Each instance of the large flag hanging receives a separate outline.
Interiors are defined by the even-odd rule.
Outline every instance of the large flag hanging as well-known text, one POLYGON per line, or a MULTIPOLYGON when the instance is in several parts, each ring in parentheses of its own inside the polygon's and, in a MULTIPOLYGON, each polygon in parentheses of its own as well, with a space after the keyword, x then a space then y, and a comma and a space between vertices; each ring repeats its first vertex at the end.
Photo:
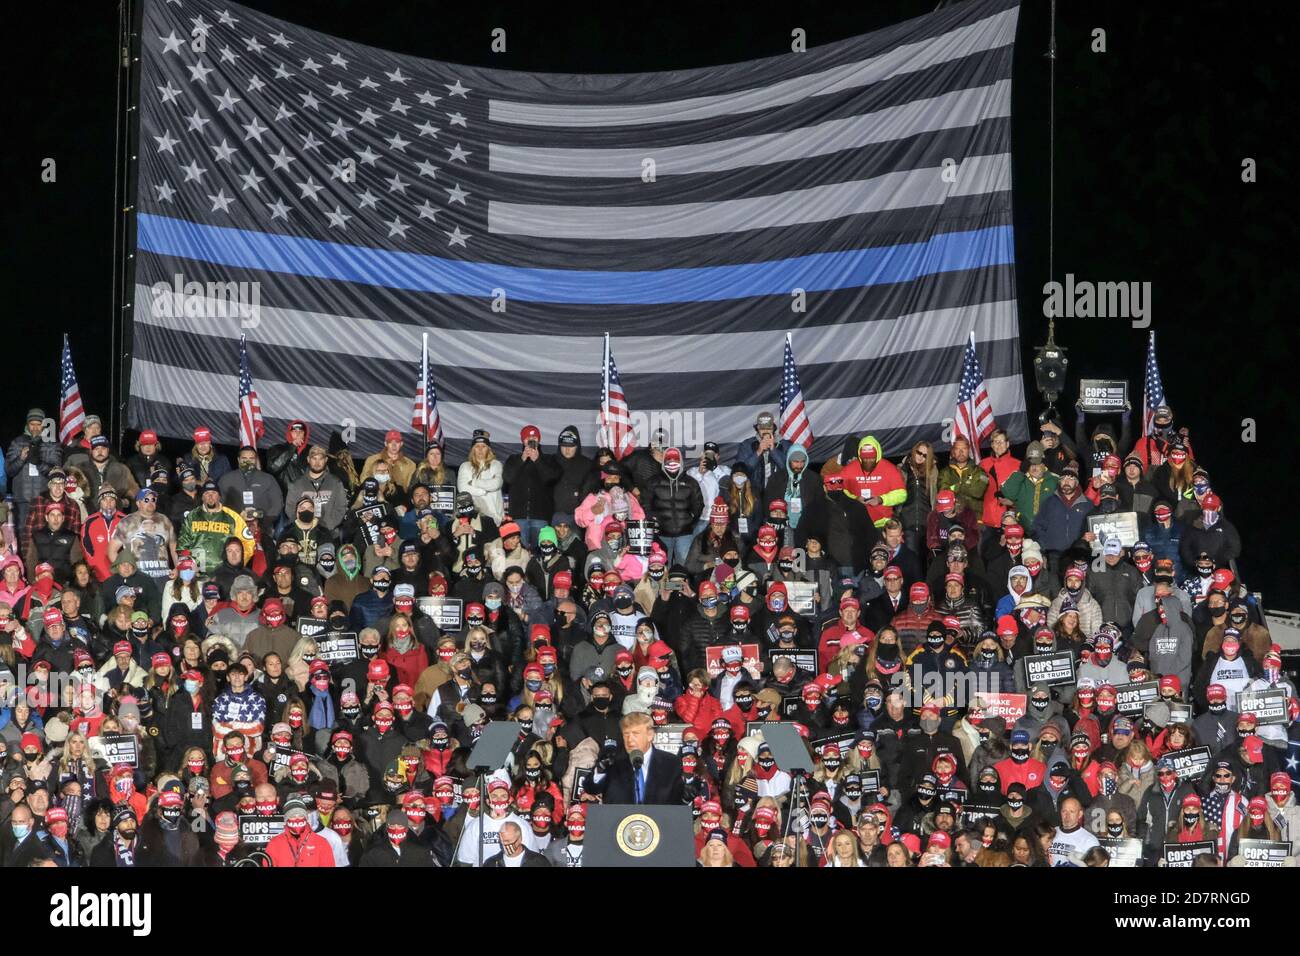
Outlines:
POLYGON ((996 426, 988 391, 975 347, 975 337, 972 331, 966 347, 962 365, 962 375, 958 389, 958 397, 953 429, 954 437, 965 437, 969 442, 973 459, 977 464, 981 459, 980 444, 995 430, 996 426))
POLYGON ((449 452, 463 455, 476 428, 512 437, 526 421, 552 436, 574 423, 585 441, 594 440, 595 353, 606 330, 619 342, 621 370, 639 444, 663 412, 703 425, 698 440, 744 441, 779 369, 773 337, 791 329, 798 335, 806 416, 818 424, 813 456, 838 451, 846 435, 872 431, 891 452, 939 435, 949 414, 968 330, 979 336, 989 393, 1014 440, 1027 438, 1015 290, 1010 148, 1012 63, 1017 0, 969 0, 872 33, 799 52, 704 69, 611 75, 510 72, 419 59, 325 35, 223 0, 142 0, 130 421, 179 437, 206 423, 222 442, 236 438, 228 402, 241 332, 256 346, 259 390, 273 428, 304 417, 318 434, 355 431, 354 451, 371 450, 410 416, 409 357, 428 333, 449 452))
POLYGON ((636 448, 636 440, 631 424, 629 409, 611 348, 609 334, 604 337, 604 353, 601 397, 598 415, 597 441, 600 446, 610 448, 614 453, 615 457, 620 460, 636 448))
POLYGON ((1143 409, 1143 435, 1148 436, 1152 434, 1154 418, 1156 409, 1166 404, 1165 396, 1156 357, 1155 346, 1155 332, 1151 330, 1146 358, 1143 409))
POLYGON ((238 442, 241 447, 246 446, 257 447, 257 442, 266 432, 258 394, 254 387, 249 364, 245 337, 241 335, 239 345, 239 394, 238 409, 239 425, 238 442))
POLYGON ((412 416, 412 425, 423 438, 423 444, 427 448, 429 444, 442 446, 445 440, 441 421, 438 410, 436 388, 431 378, 428 357, 428 337, 425 333, 422 342, 422 356, 417 378, 417 384, 412 416))
POLYGON ((780 397, 780 412, 779 433, 781 437, 810 449, 813 443, 813 433, 807 417, 802 388, 799 381, 798 372, 792 350, 791 335, 787 333, 785 341, 780 397))
POLYGON ((86 418, 72 362, 68 337, 64 334, 61 362, 61 394, 59 424, 59 439, 61 444, 68 445, 84 424, 86 418))

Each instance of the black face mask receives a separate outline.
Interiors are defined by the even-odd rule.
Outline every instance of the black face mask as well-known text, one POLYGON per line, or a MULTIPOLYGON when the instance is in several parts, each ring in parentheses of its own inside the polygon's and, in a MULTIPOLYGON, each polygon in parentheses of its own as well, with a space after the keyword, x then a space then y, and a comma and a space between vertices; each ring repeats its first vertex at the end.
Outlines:
POLYGON ((251 781, 241 780, 233 782, 232 786, 235 791, 241 794, 250 792, 252 787, 251 781))
POLYGON ((541 772, 540 768, 529 768, 525 770, 525 778, 531 781, 539 780, 541 776, 541 772))
POLYGON ((372 581, 372 586, 375 591, 381 595, 386 594, 391 586, 391 582, 382 579, 372 581))
POLYGON ((430 739, 431 748, 439 750, 445 750, 450 744, 449 738, 445 737, 434 737, 430 739))
POLYGON ((360 715, 360 707, 341 707, 340 710, 344 717, 351 721, 355 721, 360 715))
POLYGON ((657 582, 663 579, 666 573, 665 569, 661 568, 657 569, 652 568, 648 570, 648 575, 651 580, 657 582))
MULTIPOLYGON (((482 695, 479 699, 480 704, 486 706, 491 706, 497 704, 499 698, 495 695, 482 695)), ((460 672, 462 676, 468 679, 469 671, 460 672)), ((523 724, 522 720, 520 723, 523 724)))
POLYGON ((828 770, 833 771, 838 770, 842 762, 840 758, 830 757, 823 760, 823 766, 828 770))
POLYGON ((810 816, 812 825, 817 828, 822 828, 828 825, 829 819, 827 815, 823 813, 815 813, 810 816))
POLYGON ((877 660, 882 660, 887 663, 891 663, 899 660, 899 649, 897 645, 893 644, 879 644, 877 650, 877 660))
POLYGON ((533 728, 533 722, 531 719, 527 720, 522 720, 518 720, 522 733, 526 735, 532 732, 533 728))
POLYGON ((761 757, 756 760, 757 765, 766 771, 772 769, 775 765, 775 760, 771 757, 767 757, 765 758, 761 757))
POLYGON ((1193 813, 1183 813, 1182 818, 1184 825, 1188 827, 1195 827, 1199 820, 1199 814, 1193 813))
POLYGON ((594 697, 592 700, 592 705, 595 710, 602 713, 608 711, 610 704, 610 698, 606 697, 594 697))
POLYGON ((1123 834, 1124 827, 1122 823, 1116 824, 1107 824, 1106 827, 1107 834, 1111 837, 1117 838, 1122 836, 1123 834))
POLYGON ((771 710, 770 704, 757 707, 755 714, 757 719, 762 720, 766 720, 770 716, 771 710))
POLYGON ((1028 760, 1030 756, 1030 752, 1028 748, 1011 748, 1011 756, 1014 761, 1018 763, 1023 763, 1028 760))
POLYGON ((1221 713, 1227 710, 1226 702, 1221 701, 1219 702, 1208 702, 1208 711, 1215 713, 1221 713))
POLYGON ((849 800, 855 801, 861 798, 862 794, 861 788, 845 788, 844 793, 845 797, 849 800))
POLYGON ((370 645, 359 645, 359 652, 362 658, 366 660, 372 660, 378 655, 380 648, 378 645, 370 645))
POLYGON ((473 519, 476 514, 476 508, 472 505, 462 505, 455 508, 455 515, 459 518, 473 519))
POLYGON ((472 565, 466 563, 463 567, 465 575, 473 579, 477 579, 483 576, 483 566, 478 564, 472 565))
POLYGON ((1045 699, 1031 698, 1030 705, 1036 710, 1045 710, 1049 705, 1051 699, 1045 699))
POLYGON ((1024 804, 1023 800, 1015 799, 1008 799, 1006 803, 1009 809, 1013 812, 1018 813, 1023 809, 1024 804))
POLYGON ((978 655, 982 663, 990 666, 996 663, 997 657, 996 651, 992 650, 981 650, 978 655))
POLYGON ((984 797, 993 797, 998 791, 998 787, 996 783, 984 781, 977 782, 976 789, 979 794, 984 797))
POLYGON ((738 696, 734 698, 736 705, 742 710, 748 710, 753 705, 754 699, 751 695, 746 695, 744 696, 738 696))

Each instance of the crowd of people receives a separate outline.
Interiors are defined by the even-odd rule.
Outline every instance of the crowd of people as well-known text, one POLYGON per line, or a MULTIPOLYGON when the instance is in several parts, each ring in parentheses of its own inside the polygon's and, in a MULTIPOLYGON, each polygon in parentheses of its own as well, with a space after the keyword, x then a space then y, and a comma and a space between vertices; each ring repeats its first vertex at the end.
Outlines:
POLYGON ((6 866, 582 866, 588 809, 597 802, 687 805, 695 822, 692 855, 702 867, 1241 865, 1296 865, 1300 820, 1287 753, 1300 708, 1260 609, 1238 573, 1243 543, 1185 429, 1162 407, 1149 434, 1132 441, 1129 423, 1046 417, 1021 458, 998 430, 980 456, 960 437, 943 456, 923 440, 892 461, 872 434, 856 435, 825 463, 779 437, 774 416, 764 412, 729 462, 712 441, 689 451, 658 440, 618 460, 609 448, 584 449, 576 426, 550 436, 527 424, 503 461, 479 430, 463 464, 391 430, 382 449, 358 462, 337 434, 321 445, 304 420, 289 423, 283 442, 226 456, 203 427, 178 457, 147 429, 121 459, 94 415, 68 446, 50 438, 42 408, 7 448, 3 557, 0 561, 0 860, 6 866), (487 725, 515 720, 519 734, 502 768, 479 775, 468 756, 487 725), (792 724, 807 752, 808 771, 780 766, 766 738, 775 722, 792 724))

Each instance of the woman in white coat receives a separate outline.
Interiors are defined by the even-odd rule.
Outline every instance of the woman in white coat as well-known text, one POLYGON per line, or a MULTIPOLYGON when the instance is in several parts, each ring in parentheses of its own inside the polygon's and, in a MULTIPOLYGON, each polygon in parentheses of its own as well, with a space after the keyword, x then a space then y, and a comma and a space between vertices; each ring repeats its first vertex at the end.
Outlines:
POLYGON ((499 525, 504 517, 502 489, 503 479, 503 465, 495 456, 490 446, 488 433, 480 429, 475 431, 468 459, 458 468, 457 483, 458 491, 468 493, 479 513, 490 517, 499 525))

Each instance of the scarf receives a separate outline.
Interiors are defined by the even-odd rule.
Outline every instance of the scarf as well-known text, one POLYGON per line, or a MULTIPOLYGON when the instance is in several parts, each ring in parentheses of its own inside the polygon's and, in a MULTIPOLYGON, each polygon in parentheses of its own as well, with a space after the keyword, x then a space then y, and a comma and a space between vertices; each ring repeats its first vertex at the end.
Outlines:
POLYGON ((308 720, 313 728, 320 729, 333 727, 335 720, 334 706, 328 687, 324 692, 311 686, 313 700, 308 720))
POLYGON ((112 837, 115 855, 117 861, 117 865, 123 867, 134 867, 134 848, 126 844, 121 838, 119 833, 115 830, 112 837))

